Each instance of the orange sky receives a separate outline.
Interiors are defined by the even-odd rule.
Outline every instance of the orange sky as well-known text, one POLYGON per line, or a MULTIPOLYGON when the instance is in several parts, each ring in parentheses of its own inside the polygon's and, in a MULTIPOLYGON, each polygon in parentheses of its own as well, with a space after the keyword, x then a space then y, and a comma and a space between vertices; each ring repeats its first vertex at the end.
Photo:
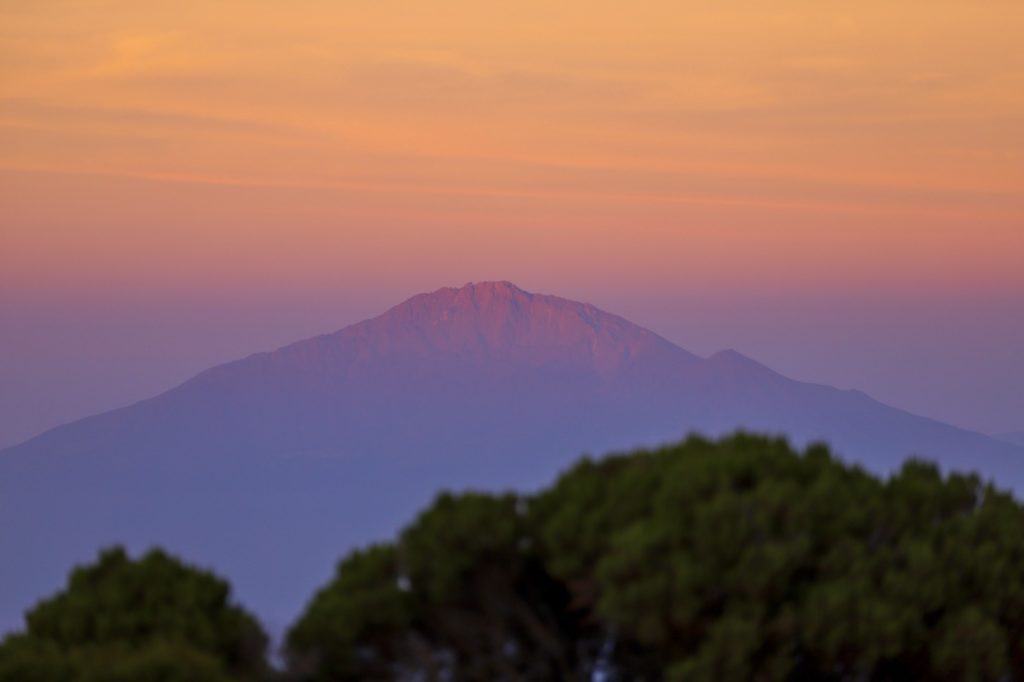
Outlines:
POLYGON ((703 1, 477 3, 465 1, 185 2, 0 0, 0 231, 0 286, 25 292, 145 290, 354 284, 390 272, 442 284, 559 269, 571 275, 592 269, 673 284, 871 289, 894 287, 996 290, 1024 283, 1024 4, 1017 0, 703 1))

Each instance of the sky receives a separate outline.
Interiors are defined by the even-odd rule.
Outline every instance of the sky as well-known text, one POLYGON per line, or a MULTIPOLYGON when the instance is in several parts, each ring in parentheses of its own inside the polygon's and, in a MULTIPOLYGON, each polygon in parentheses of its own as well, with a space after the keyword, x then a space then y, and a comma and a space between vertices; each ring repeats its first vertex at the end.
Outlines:
POLYGON ((1024 6, 1019 0, 729 0, 505 2, 359 0, 290 2, 0 0, 0 448, 63 422, 148 397, 209 366, 357 322, 419 292, 470 281, 508 279, 529 290, 584 300, 631 319, 700 354, 733 347, 795 378, 861 389, 889 404, 985 432, 1024 430, 1024 6))

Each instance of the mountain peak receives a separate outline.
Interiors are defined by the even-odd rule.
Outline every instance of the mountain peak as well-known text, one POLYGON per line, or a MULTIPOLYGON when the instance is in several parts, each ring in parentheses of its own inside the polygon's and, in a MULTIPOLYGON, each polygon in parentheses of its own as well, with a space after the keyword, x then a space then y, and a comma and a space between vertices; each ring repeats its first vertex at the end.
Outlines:
MULTIPOLYGON (((500 306, 514 304, 522 304, 533 299, 535 295, 522 289, 511 282, 505 281, 486 281, 482 282, 470 282, 457 289, 452 289, 456 302, 472 305, 478 308, 484 308, 488 306, 500 306)), ((435 294, 425 294, 430 297, 435 294)), ((438 294, 447 290, 441 290, 438 294)))
POLYGON ((530 296, 531 294, 522 289, 513 283, 506 280, 495 281, 469 282, 458 290, 468 292, 474 295, 490 295, 502 297, 510 297, 520 295, 530 296))
POLYGON ((538 366, 543 364, 586 360, 600 375, 609 376, 637 357, 651 352, 664 353, 695 359, 689 353, 650 331, 591 305, 554 296, 529 292, 508 281, 470 282, 458 288, 449 287, 412 297, 381 316, 357 326, 365 326, 361 333, 386 338, 392 347, 400 337, 406 349, 412 353, 440 351, 481 358, 498 358, 538 366))
POLYGON ((494 281, 468 282, 460 287, 443 287, 432 292, 423 293, 413 296, 411 300, 436 297, 457 297, 463 299, 481 298, 508 299, 519 297, 533 297, 532 293, 524 290, 511 282, 506 280, 494 281))
POLYGON ((700 361, 697 357, 648 330, 589 304, 549 295, 529 292, 508 281, 470 282, 460 287, 446 287, 411 297, 381 315, 317 339, 296 342, 271 354, 268 359, 301 362, 312 371, 352 373, 380 364, 409 369, 410 361, 436 365, 442 358, 479 367, 495 361, 509 372, 515 367, 563 367, 608 379, 630 366, 661 360, 685 364, 700 361))

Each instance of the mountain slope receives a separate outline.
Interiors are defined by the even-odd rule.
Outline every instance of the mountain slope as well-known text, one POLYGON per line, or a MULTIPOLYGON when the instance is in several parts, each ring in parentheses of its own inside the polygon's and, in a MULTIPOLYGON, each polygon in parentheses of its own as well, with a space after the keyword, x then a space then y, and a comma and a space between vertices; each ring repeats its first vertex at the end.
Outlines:
POLYGON ((1010 432, 995 434, 992 437, 997 440, 1016 445, 1024 447, 1024 431, 1019 431, 1015 432, 1010 432))
POLYGON ((599 452, 674 439, 694 430, 715 435, 741 427, 790 435, 796 443, 825 438, 843 454, 882 472, 894 468, 910 453, 925 454, 954 469, 979 469, 1005 486, 1022 490, 1024 449, 884 406, 857 392, 792 381, 732 350, 701 359, 649 331, 586 304, 526 292, 501 281, 449 288, 411 298, 380 316, 335 332, 215 367, 172 390, 141 403, 60 427, 0 454, 0 554, 0 628, 16 624, 17 611, 60 584, 70 563, 90 557, 100 545, 121 541, 135 547, 158 543, 193 560, 207 561, 232 578, 242 597, 275 626, 282 626, 329 573, 338 555, 355 544, 387 536, 441 487, 531 487, 543 483, 582 452, 599 452))

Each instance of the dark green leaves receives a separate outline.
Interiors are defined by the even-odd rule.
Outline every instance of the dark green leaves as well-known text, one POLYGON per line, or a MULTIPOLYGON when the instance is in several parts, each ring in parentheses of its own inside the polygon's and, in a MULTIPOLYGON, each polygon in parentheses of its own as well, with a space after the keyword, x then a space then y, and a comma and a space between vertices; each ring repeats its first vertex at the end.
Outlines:
POLYGON ((254 617, 229 602, 230 586, 212 574, 184 564, 157 549, 134 561, 120 547, 103 552, 95 564, 74 569, 64 592, 40 603, 26 615, 27 632, 8 638, 0 647, 0 680, 167 680, 217 681, 260 674, 264 669, 266 638, 254 617))
MULTIPOLYGON (((932 464, 912 460, 893 479, 881 480, 833 459, 822 445, 797 454, 783 441, 740 435, 714 443, 698 439, 652 452, 581 461, 548 489, 528 499, 480 494, 442 497, 402 534, 395 546, 376 550, 388 559, 366 587, 356 578, 359 553, 342 565, 342 571, 311 605, 291 643, 305 655, 361 662, 364 679, 372 670, 388 670, 379 679, 519 680, 520 679, 588 679, 600 669, 606 678, 624 680, 1024 680, 1024 510, 1008 496, 984 485, 975 476, 942 476, 932 464), (385 616, 386 628, 364 624, 385 616), (363 624, 355 636, 342 623, 363 624)), ((346 668, 348 677, 325 665, 315 669, 325 679, 358 679, 360 668, 346 668)))

